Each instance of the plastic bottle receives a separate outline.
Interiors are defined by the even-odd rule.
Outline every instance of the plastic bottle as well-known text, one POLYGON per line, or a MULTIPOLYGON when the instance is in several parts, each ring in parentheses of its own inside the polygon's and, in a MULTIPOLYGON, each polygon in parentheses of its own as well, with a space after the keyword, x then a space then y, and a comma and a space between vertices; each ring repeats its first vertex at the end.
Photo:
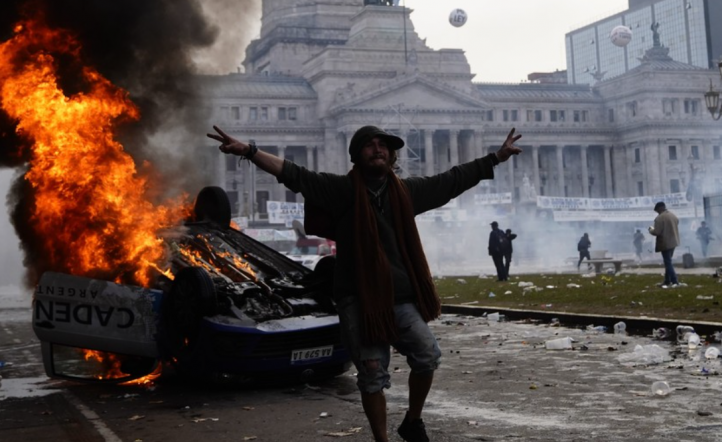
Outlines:
POLYGON ((594 326, 592 330, 596 333, 606 333, 607 329, 607 327, 605 326, 594 326))
POLYGON ((687 334, 695 333, 695 331, 693 327, 685 325, 677 325, 676 330, 677 340, 680 342, 684 342, 688 341, 688 336, 684 336, 687 334))
POLYGON ((652 384, 651 389, 652 394, 659 396, 667 396, 671 391, 669 384, 665 381, 657 381, 652 384))
POLYGON ((619 323, 614 324, 614 333, 616 334, 620 334, 625 335, 626 333, 626 325, 625 323, 620 321, 619 323))
POLYGON ((491 322, 498 322, 500 318, 500 316, 498 312, 494 312, 496 313, 491 313, 487 315, 487 320, 491 322))
POLYGON ((555 350, 572 349, 572 338, 568 337, 554 339, 545 341, 545 348, 548 350, 555 350))
POLYGON ((670 337, 672 333, 670 329, 662 327, 653 330, 653 334, 654 338, 661 340, 662 340, 666 339, 670 337))
POLYGON ((719 356, 720 352, 718 348, 714 347, 710 347, 706 350, 705 354, 705 358, 708 359, 717 359, 719 356))
POLYGON ((699 346, 700 342, 700 337, 698 334, 694 333, 690 333, 686 336, 688 336, 687 340, 687 344, 689 349, 695 349, 699 346))

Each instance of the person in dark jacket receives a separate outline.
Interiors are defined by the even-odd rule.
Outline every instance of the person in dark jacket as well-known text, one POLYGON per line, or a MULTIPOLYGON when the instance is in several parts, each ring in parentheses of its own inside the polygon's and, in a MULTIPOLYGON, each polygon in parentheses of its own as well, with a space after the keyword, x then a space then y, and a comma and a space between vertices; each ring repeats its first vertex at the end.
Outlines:
POLYGON ((642 261, 642 257, 643 243, 645 242, 645 238, 643 234, 640 229, 636 229, 635 233, 633 237, 633 244, 635 248, 635 253, 638 260, 640 262, 642 261))
POLYGON ((336 264, 334 275, 334 298, 339 316, 342 337, 357 370, 357 384, 361 392, 362 405, 376 441, 388 441, 386 400, 383 390, 390 387, 390 345, 404 354, 411 369, 409 377, 409 408, 397 432, 406 441, 429 441, 421 415, 441 354, 437 341, 427 323, 440 315, 440 304, 416 227, 414 216, 439 207, 476 185, 483 179, 494 179, 494 166, 521 152, 514 144, 521 136, 512 129, 499 150, 434 176, 399 179, 393 171, 398 150, 405 145, 402 139, 373 126, 365 126, 357 130, 350 141, 349 152, 354 167, 347 175, 314 172, 256 148, 255 144, 239 141, 214 125, 216 133, 207 136, 220 142, 220 152, 241 156, 275 177, 290 190, 305 197, 305 232, 335 240, 337 245, 336 264))
POLYGON ((578 243, 579 259, 577 267, 579 269, 582 261, 585 257, 587 260, 591 260, 589 250, 591 246, 591 242, 589 238, 588 233, 584 233, 578 243))
POLYGON ((706 258, 707 256, 709 243, 712 238, 712 233, 711 229, 707 226, 705 221, 701 221, 701 226, 697 229, 696 234, 697 239, 700 241, 702 254, 706 258))
POLYGON ((512 241, 517 238, 517 234, 512 233, 511 229, 506 229, 505 234, 507 240, 505 250, 503 251, 505 274, 507 281, 509 276, 509 271, 512 258, 513 250, 513 246, 512 241))
POLYGON ((507 248, 507 240, 505 232, 498 227, 498 222, 495 221, 490 224, 492 229, 489 236, 488 245, 488 254, 492 257, 497 273, 497 281, 506 281, 507 277, 503 260, 504 254, 507 248))

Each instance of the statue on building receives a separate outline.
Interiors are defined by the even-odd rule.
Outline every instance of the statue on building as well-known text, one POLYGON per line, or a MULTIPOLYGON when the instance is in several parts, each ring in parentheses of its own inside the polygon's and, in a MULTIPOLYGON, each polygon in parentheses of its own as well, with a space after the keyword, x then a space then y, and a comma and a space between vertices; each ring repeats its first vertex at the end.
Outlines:
POLYGON ((660 40, 660 36, 658 30, 659 26, 659 22, 653 22, 650 28, 652 30, 653 34, 653 47, 657 47, 661 46, 660 40))
POLYGON ((535 188, 533 184, 531 184, 530 180, 526 172, 523 177, 522 187, 521 192, 521 201, 524 202, 535 201, 537 196, 535 188))

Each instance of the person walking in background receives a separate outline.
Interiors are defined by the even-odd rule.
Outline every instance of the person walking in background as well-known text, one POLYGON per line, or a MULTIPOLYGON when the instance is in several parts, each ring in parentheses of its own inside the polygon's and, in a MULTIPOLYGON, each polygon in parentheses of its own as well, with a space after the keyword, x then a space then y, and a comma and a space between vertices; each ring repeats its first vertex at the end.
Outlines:
POLYGON ((649 227, 649 233, 656 237, 655 246, 655 252, 660 252, 663 259, 665 269, 664 282, 657 285, 665 287, 670 286, 675 287, 679 285, 676 273, 672 263, 672 259, 675 248, 680 244, 678 227, 679 223, 677 216, 667 209, 665 203, 660 201, 655 204, 654 211, 658 214, 654 221, 654 225, 649 227))
POLYGON ((711 229, 707 226, 705 221, 701 221, 701 226, 697 229, 696 234, 697 239, 700 241, 701 249, 703 257, 707 258, 708 247, 709 243, 712 238, 712 233, 711 229))
POLYGON ((591 260, 589 250, 591 246, 591 242, 589 238, 588 233, 584 233, 580 239, 577 246, 579 254, 579 260, 577 266, 578 270, 584 258, 591 260))
POLYGON ((507 240, 505 249, 502 251, 504 260, 505 276, 508 281, 510 265, 512 258, 513 248, 512 241, 517 238, 517 234, 512 233, 511 229, 506 229, 505 234, 507 240))
POLYGON ((522 151, 512 144, 522 136, 511 131, 499 150, 433 176, 401 179, 394 173, 398 150, 404 147, 404 140, 375 126, 363 126, 355 132, 349 143, 349 154, 354 168, 346 175, 314 172, 257 148, 253 142, 241 142, 214 125, 216 133, 207 136, 220 142, 220 152, 240 156, 277 178, 278 182, 305 198, 305 229, 308 233, 336 240, 337 249, 333 286, 333 296, 338 313, 342 339, 357 370, 356 382, 361 394, 361 402, 376 442, 387 442, 387 406, 384 390, 391 387, 389 368, 392 346, 405 356, 411 369, 408 379, 408 410, 397 432, 407 442, 429 442, 421 414, 441 357, 441 350, 427 323, 441 315, 440 302, 423 249, 414 218, 418 214, 440 207, 485 179, 493 179, 495 166, 522 151))
POLYGON ((492 257, 497 273, 497 281, 507 281, 507 276, 503 259, 505 251, 508 247, 508 241, 505 232, 498 228, 498 223, 495 221, 491 223, 491 230, 488 243, 488 254, 492 257))
POLYGON ((638 261, 641 262, 642 260, 642 256, 643 244, 645 240, 644 234, 642 233, 640 229, 636 229, 635 233, 633 237, 633 244, 635 248, 635 253, 638 261))

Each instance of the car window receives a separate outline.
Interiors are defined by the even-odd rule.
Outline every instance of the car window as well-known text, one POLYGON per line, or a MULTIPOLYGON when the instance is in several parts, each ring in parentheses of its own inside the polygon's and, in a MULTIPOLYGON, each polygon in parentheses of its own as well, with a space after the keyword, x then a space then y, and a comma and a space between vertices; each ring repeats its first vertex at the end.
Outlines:
POLYGON ((314 246, 305 246, 297 247, 299 246, 292 248, 291 254, 296 255, 315 255, 319 254, 318 247, 314 246))

